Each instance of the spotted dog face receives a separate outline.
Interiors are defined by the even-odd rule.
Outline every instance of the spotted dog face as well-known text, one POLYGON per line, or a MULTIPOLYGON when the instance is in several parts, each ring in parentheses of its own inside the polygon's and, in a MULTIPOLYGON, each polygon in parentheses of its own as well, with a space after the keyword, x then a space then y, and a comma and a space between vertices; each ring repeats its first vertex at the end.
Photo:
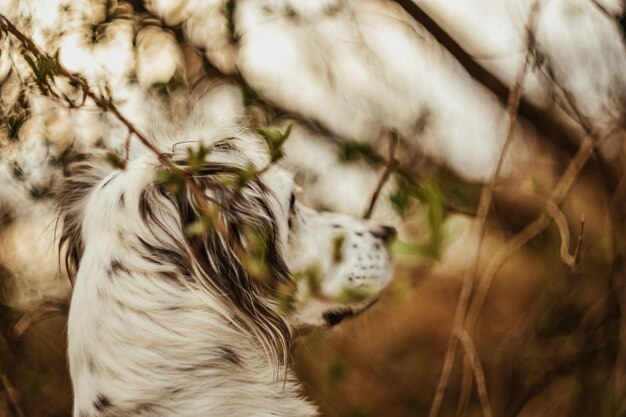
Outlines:
POLYGON ((266 181, 282 201, 281 208, 286 215, 286 232, 283 236, 284 242, 284 258, 297 285, 292 323, 297 326, 331 326, 362 311, 371 305, 391 279, 393 274, 387 245, 395 235, 395 230, 391 227, 337 213, 319 212, 303 205, 296 200, 293 181, 290 176, 276 171, 266 181))

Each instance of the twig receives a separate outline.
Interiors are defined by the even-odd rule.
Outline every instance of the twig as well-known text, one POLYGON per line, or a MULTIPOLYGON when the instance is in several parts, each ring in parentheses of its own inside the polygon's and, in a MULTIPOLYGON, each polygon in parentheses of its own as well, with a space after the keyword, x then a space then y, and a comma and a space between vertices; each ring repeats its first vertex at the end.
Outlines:
POLYGON ((580 261, 581 251, 582 246, 583 242, 584 231, 585 219, 584 214, 581 214, 580 228, 577 245, 573 256, 575 264, 578 265, 580 261))
POLYGON ((0 380, 2 383, 3 388, 7 396, 9 402, 14 411, 15 415, 18 417, 25 417, 25 414, 21 407, 17 398, 16 397, 16 392, 5 373, 0 370, 0 380))
MULTIPOLYGON (((346 139, 318 120, 284 108, 263 97, 255 97, 254 102, 265 114, 270 116, 274 121, 282 119, 290 120, 322 140, 340 148, 347 143, 346 139)), ((214 65, 202 54, 205 73, 211 77, 236 82, 241 85, 250 85, 239 71, 232 74, 226 74, 214 65)), ((419 185, 419 173, 397 161, 392 172, 402 178, 412 185, 419 185)), ((147 11, 138 1, 131 1, 137 12, 148 14, 153 18, 160 21, 160 26, 166 28, 174 33, 180 42, 186 38, 180 26, 172 27, 161 21, 160 17, 147 11)), ((368 155, 377 165, 388 166, 388 159, 374 150, 368 155)), ((457 213, 461 213, 473 216, 475 213, 464 208, 451 204, 444 203, 447 210, 457 213)), ((540 126, 547 126, 543 122, 540 126)))
POLYGON ((389 131, 389 151, 387 164, 380 178, 376 188, 373 194, 369 205, 363 215, 363 219, 370 219, 382 189, 397 165, 397 160, 395 156, 396 150, 398 143, 398 133, 395 131, 389 131))
MULTIPOLYGON (((159 159, 164 154, 155 146, 127 119, 122 115, 111 101, 107 100, 93 92, 85 80, 71 73, 59 63, 58 66, 58 74, 70 80, 80 87, 84 94, 92 99, 97 106, 106 111, 110 111, 118 120, 126 126, 129 131, 139 139, 141 143, 154 153, 159 159)), ((3 14, 0 14, 0 28, 6 30, 16 37, 25 48, 32 53, 39 59, 54 60, 50 56, 25 35, 16 28, 3 14)), ((170 168, 174 168, 174 164, 165 158, 162 158, 165 164, 170 168)))
MULTIPOLYGON (((468 311, 467 318, 465 324, 465 329, 473 329, 475 325, 487 293, 495 276, 506 261, 511 256, 526 243, 545 229, 551 223, 545 209, 541 215, 511 239, 507 243, 500 251, 496 253, 486 268, 483 277, 478 286, 472 303, 468 311)), ((585 137, 577 154, 570 162, 555 189, 549 202, 558 206, 565 197, 581 170, 585 163, 591 156, 594 150, 594 142, 589 137, 585 137)))
POLYGON ((469 335, 465 329, 460 329, 456 334, 456 336, 460 341, 463 347, 472 369, 477 383, 477 389, 481 404, 484 417, 492 417, 491 407, 487 393, 485 375, 481 363, 474 345, 469 335))
MULTIPOLYGON (((169 156, 162 152, 143 135, 127 118, 122 115, 112 101, 107 99, 93 92, 87 82, 82 78, 71 73, 59 63, 57 63, 57 75, 60 75, 72 81, 75 85, 79 86, 85 96, 91 98, 96 105, 103 110, 112 113, 116 119, 126 126, 129 132, 129 138, 132 134, 157 157, 159 161, 169 169, 175 171, 179 169, 171 160, 169 156)), ((22 45, 38 59, 54 60, 50 56, 25 35, 16 28, 3 14, 0 14, 0 28, 9 32, 19 40, 22 45)), ((201 189, 192 181, 188 178, 183 179, 186 186, 197 200, 203 210, 208 209, 209 202, 201 189)))
POLYGON ((463 417, 466 415, 471 395, 474 375, 470 372, 467 372, 467 368, 471 368, 471 364, 466 356, 464 359, 464 371, 462 375, 461 387, 462 387, 457 405, 456 417, 463 417))
POLYGON ((550 201, 546 205, 545 209, 547 214, 554 222, 558 228, 561 239, 560 255, 562 260, 568 267, 573 268, 576 266, 576 258, 569 253, 570 241, 570 234, 567 219, 557 205, 550 201))
POLYGON ((18 338, 24 335, 27 330, 34 324, 43 320, 60 315, 67 314, 69 305, 67 303, 59 302, 52 303, 46 303, 36 311, 31 313, 25 313, 13 326, 11 330, 11 337, 18 338))
POLYGON ((441 372, 436 391, 428 417, 436 417, 441 406, 456 354, 457 340, 456 333, 462 330, 468 308, 471 294, 475 282, 486 229, 486 218, 492 202, 495 187, 503 166, 505 157, 514 137, 514 130, 517 120, 517 113, 521 99, 523 83, 530 63, 531 53, 531 32, 539 3, 535 1, 529 14, 527 34, 529 45, 522 68, 517 78, 515 85, 510 94, 507 107, 507 113, 509 124, 506 139, 499 157, 496 168, 487 187, 483 187, 480 198, 473 234, 477 239, 477 248, 472 258, 473 262, 466 270, 453 324, 453 328, 448 343, 441 372))

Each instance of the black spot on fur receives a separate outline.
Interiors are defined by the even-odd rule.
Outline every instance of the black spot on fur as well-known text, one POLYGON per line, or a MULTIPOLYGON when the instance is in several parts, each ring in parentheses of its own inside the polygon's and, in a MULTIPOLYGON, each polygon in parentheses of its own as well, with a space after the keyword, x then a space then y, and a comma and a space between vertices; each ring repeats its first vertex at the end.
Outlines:
POLYGON ((0 228, 1 228, 10 224, 14 220, 13 215, 10 210, 0 207, 0 228))
POLYGON ((189 276, 190 274, 188 270, 191 266, 190 261, 184 254, 160 245, 150 243, 141 238, 138 238, 142 248, 141 257, 145 260, 154 264, 163 265, 169 265, 174 267, 181 272, 185 273, 189 276))
POLYGON ((119 204, 121 208, 123 208, 125 204, 125 195, 122 193, 120 196, 119 200, 119 204))
POLYGON ((94 359, 90 354, 87 358, 87 365, 90 372, 93 373, 95 370, 95 363, 94 359))
POLYGON ((166 387, 164 390, 163 390, 166 395, 176 395, 181 393, 185 391, 184 388, 178 385, 174 385, 166 387))
POLYGON ((346 318, 351 317, 355 314, 352 310, 346 309, 347 310, 332 311, 328 311, 323 314, 323 318, 329 326, 333 326, 338 324, 346 318))
POLYGON ((147 416, 147 415, 154 416, 162 416, 163 414, 158 412, 154 404, 148 403, 142 403, 124 413, 123 416, 134 416, 138 415, 147 416))
POLYGON ((228 346, 220 346, 218 349, 220 357, 230 364, 239 366, 241 363, 241 359, 240 357, 234 349, 228 346))
POLYGON ((139 203, 139 212, 142 220, 147 221, 145 220, 154 219, 153 213, 150 207, 148 189, 146 189, 141 192, 139 203))
POLYGON ((294 193, 292 193, 290 197, 289 207, 291 211, 292 210, 293 210, 295 206, 296 198, 294 193))
POLYGON ((120 272, 129 273, 129 271, 127 267, 123 265, 119 260, 113 259, 107 271, 108 276, 111 277, 116 275, 120 272))
POLYGON ((110 407, 111 407, 112 404, 109 398, 101 394, 98 394, 93 404, 94 408, 99 411, 102 411, 110 407))

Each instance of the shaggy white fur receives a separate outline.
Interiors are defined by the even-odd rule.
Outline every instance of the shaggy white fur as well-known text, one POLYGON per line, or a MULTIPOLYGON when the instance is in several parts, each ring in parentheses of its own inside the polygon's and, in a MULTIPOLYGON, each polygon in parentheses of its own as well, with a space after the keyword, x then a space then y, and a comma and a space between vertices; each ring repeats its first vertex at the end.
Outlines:
POLYGON ((385 243, 393 234, 393 229, 337 214, 316 212, 295 202, 293 177, 276 166, 235 193, 224 185, 224 178, 252 164, 261 168, 266 158, 256 137, 234 138, 209 143, 211 151, 200 168, 189 170, 181 149, 170 157, 220 210, 217 220, 222 226, 192 239, 184 230, 197 218, 200 202, 189 192, 173 192, 154 179, 161 164, 151 155, 132 160, 124 171, 113 171, 104 164, 88 161, 77 165, 62 187, 64 228, 61 240, 67 249, 69 270, 77 270, 68 323, 69 361, 75 395, 74 416, 302 416, 316 416, 316 409, 301 397, 288 361, 292 325, 333 325, 367 307, 392 277, 385 243), (290 312, 278 307, 271 295, 295 279, 297 288, 290 312), (268 273, 260 281, 246 261, 259 250, 255 243, 259 238, 268 273))

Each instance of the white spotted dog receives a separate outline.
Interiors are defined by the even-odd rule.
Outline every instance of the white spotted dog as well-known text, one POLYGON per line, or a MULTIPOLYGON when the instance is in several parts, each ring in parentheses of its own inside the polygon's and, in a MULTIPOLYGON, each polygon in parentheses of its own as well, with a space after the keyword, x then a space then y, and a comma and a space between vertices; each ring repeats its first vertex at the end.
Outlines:
POLYGON ((288 363, 292 326, 333 325, 370 305, 392 276, 385 243, 394 235, 391 228, 337 214, 317 212, 296 202, 292 176, 276 165, 234 192, 225 179, 252 165, 265 167, 267 151, 258 138, 230 139, 214 142, 201 166, 190 169, 182 152, 169 157, 212 205, 219 207, 214 221, 219 225, 193 237, 186 231, 197 221, 201 203, 188 187, 178 191, 154 179, 161 165, 154 156, 141 156, 129 162, 125 170, 114 170, 105 164, 89 160, 76 165, 61 187, 63 226, 61 242, 67 254, 67 269, 76 272, 68 323, 68 353, 74 393, 74 417, 167 416, 300 417, 317 415, 316 408, 304 399, 288 363), (310 285, 298 285, 292 312, 283 312, 275 301, 276 289, 314 270, 320 279, 315 292, 310 285), (261 241, 268 274, 263 281, 251 272, 246 259, 255 250, 254 239, 261 241), (255 230, 253 238, 245 230, 255 230), (345 297, 356 292, 360 297, 345 297))

